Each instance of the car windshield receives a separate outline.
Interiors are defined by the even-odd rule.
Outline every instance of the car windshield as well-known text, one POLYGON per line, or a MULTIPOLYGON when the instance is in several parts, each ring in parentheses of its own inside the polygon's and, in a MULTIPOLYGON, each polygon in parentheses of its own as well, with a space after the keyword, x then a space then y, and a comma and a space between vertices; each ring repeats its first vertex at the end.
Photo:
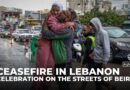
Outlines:
POLYGON ((34 27, 34 31, 41 31, 42 29, 42 27, 34 27))
POLYGON ((33 28, 37 30, 38 28, 38 30, 43 28, 39 27, 35 27, 36 28, 33 28))
POLYGON ((2 31, 3 30, 0 26, 0 30, 2 31))
POLYGON ((108 32, 109 36, 109 37, 114 38, 130 38, 130 35, 121 29, 119 28, 103 28, 108 32))
POLYGON ((38 31, 38 32, 42 30, 40 29, 36 29, 32 31, 38 31))
POLYGON ((9 30, 8 29, 4 29, 5 32, 9 32, 9 30))
POLYGON ((130 24, 123 24, 123 29, 130 29, 130 24))
POLYGON ((28 30, 19 30, 19 33, 30 33, 30 31, 28 30))

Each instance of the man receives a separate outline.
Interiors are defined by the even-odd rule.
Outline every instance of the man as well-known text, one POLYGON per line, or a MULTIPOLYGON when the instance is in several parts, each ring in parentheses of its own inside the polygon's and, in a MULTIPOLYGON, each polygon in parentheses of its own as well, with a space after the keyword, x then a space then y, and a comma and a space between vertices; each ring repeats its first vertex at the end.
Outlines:
POLYGON ((90 29, 89 25, 88 24, 84 24, 86 25, 83 25, 83 29, 82 32, 84 36, 86 39, 84 43, 84 47, 85 49, 84 53, 83 66, 86 66, 87 63, 87 66, 89 69, 93 67, 90 65, 92 65, 94 60, 93 59, 92 55, 95 45, 95 39, 94 34, 90 29))
POLYGON ((107 63, 108 63, 108 62, 110 55, 110 44, 109 37, 106 31, 104 30, 102 25, 99 19, 97 18, 93 18, 90 22, 90 24, 95 33, 95 39, 96 45, 94 50, 95 54, 94 61, 96 63, 101 64, 101 67, 105 68, 107 63))
MULTIPOLYGON (((110 44, 109 37, 106 31, 104 30, 100 20, 97 18, 93 18, 90 22, 90 26, 91 26, 95 33, 95 45, 96 43, 94 50, 94 67, 95 69, 100 68, 106 68, 106 66, 109 60, 110 54, 110 44)), ((106 86, 109 90, 115 90, 115 87, 110 85, 109 83, 102 81, 103 82, 99 82, 97 80, 96 85, 96 90, 103 90, 102 87, 102 85, 106 86)))
MULTIPOLYGON (((93 31, 91 29, 90 31, 90 26, 88 24, 84 24, 82 28, 82 33, 85 38, 85 40, 83 44, 83 46, 84 50, 83 48, 84 52, 83 50, 84 55, 83 58, 84 56, 82 64, 83 67, 87 67, 89 70, 94 67, 94 61, 93 54, 95 46, 95 36, 93 31)), ((87 83, 88 82, 83 82, 81 88, 83 90, 85 90, 87 83)))

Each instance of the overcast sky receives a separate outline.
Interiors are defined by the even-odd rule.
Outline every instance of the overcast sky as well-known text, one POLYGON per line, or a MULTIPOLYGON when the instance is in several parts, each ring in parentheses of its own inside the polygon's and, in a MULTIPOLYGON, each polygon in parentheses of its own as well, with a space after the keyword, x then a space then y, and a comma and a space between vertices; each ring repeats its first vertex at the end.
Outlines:
POLYGON ((26 10, 37 10, 50 9, 53 2, 61 1, 59 2, 62 3, 65 9, 66 2, 65 1, 67 0, 0 0, 0 6, 13 7, 20 8, 26 10))

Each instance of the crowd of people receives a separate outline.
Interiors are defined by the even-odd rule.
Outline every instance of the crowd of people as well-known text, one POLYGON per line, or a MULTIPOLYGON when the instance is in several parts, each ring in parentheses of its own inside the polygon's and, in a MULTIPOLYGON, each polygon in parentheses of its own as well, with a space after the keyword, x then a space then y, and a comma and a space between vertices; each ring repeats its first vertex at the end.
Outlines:
MULTIPOLYGON (((108 35, 106 31, 104 30, 102 25, 100 19, 96 17, 91 19, 90 22, 83 25, 81 25, 76 14, 74 10, 71 9, 65 10, 64 11, 62 5, 58 3, 54 3, 50 11, 46 17, 42 27, 43 27, 42 33, 40 37, 40 38, 37 39, 35 38, 37 50, 36 57, 36 67, 39 68, 53 68, 53 69, 55 73, 55 68, 68 68, 72 67, 73 58, 72 47, 73 42, 75 38, 79 38, 82 36, 85 38, 79 39, 83 49, 82 48, 83 60, 82 65, 83 67, 92 68, 106 68, 106 66, 109 60, 110 54, 110 44, 108 35)), ((34 82, 33 87, 33 89, 38 90, 47 90, 49 84, 45 82, 34 82)), ((107 83, 105 82, 95 82, 96 88, 96 90, 103 90, 101 86, 104 85, 110 90, 112 90, 113 87, 107 83)), ((57 82, 59 86, 59 90, 70 90, 70 82, 57 82)), ((83 84, 83 88, 85 84, 83 84)))

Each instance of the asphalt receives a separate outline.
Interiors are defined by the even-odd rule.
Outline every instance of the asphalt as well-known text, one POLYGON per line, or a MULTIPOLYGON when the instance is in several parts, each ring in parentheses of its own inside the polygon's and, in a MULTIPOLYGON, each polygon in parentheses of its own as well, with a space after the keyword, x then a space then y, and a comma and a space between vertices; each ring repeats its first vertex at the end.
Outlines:
MULTIPOLYGON (((24 45, 13 41, 12 45, 11 42, 9 39, 1 39, 0 37, 0 68, 30 68, 35 66, 34 64, 30 63, 30 62, 25 56, 25 54, 24 45)), ((4 82, 0 81, 0 90, 31 90, 31 88, 32 82, 4 82)), ((124 67, 123 68, 122 63, 110 63, 109 62, 108 67, 113 68, 120 68, 120 76, 130 76, 130 67, 124 67)), ((130 81, 128 82, 119 82, 111 81, 113 82, 108 82, 110 83, 116 87, 117 89, 115 90, 130 90, 130 81)), ((83 83, 84 82, 71 82, 71 84, 70 85, 72 90, 83 90, 83 85, 82 87, 83 83)), ((84 90, 95 90, 95 83, 93 82, 88 82, 85 84, 85 88, 84 90)), ((56 83, 52 83, 50 87, 50 90, 58 90, 58 87, 56 83)), ((73 65, 74 69, 76 67, 81 67, 81 64, 76 62, 74 62, 73 65)), ((108 90, 109 89, 105 88, 105 86, 103 90, 108 90)))

